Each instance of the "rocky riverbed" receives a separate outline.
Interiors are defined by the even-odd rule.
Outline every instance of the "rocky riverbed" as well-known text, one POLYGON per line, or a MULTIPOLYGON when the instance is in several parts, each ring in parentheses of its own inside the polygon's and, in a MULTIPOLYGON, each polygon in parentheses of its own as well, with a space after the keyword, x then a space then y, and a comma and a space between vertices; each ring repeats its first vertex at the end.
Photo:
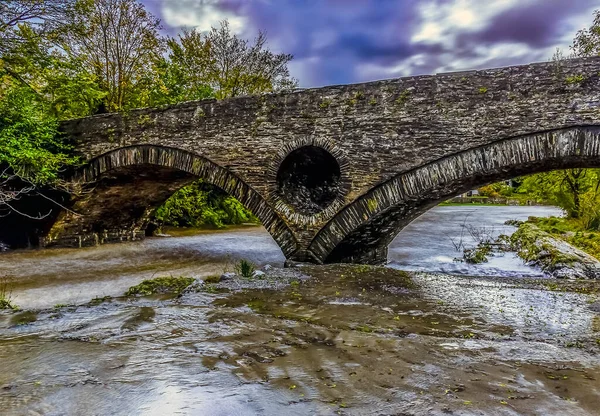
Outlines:
POLYGON ((284 270, 273 268, 253 278, 234 276, 214 283, 198 283, 174 297, 168 294, 100 299, 88 304, 0 314, 0 358, 4 370, 0 375, 0 403, 5 414, 161 414, 170 413, 220 415, 334 414, 351 415, 536 414, 594 415, 600 395, 600 304, 598 300, 600 282, 584 281, 471 278, 407 272, 364 266, 315 266, 284 270))
POLYGON ((595 414, 600 388, 600 323, 599 282, 548 278, 538 267, 528 267, 513 253, 502 253, 483 265, 453 262, 458 253, 451 242, 463 238, 464 223, 492 226, 496 234, 513 230, 502 222, 555 211, 541 207, 445 207, 436 209, 414 223, 390 246, 390 266, 411 271, 363 266, 335 266, 282 269, 283 257, 266 232, 258 228, 189 235, 81 250, 21 251, 0 255, 0 271, 11 288, 13 302, 23 310, 0 312, 0 404, 3 414, 87 415, 92 414, 140 415, 189 414, 224 415, 352 415, 539 414, 582 415, 595 414), (250 279, 230 273, 239 259, 249 259, 263 272, 250 279), (140 284, 145 279, 158 284, 140 284))

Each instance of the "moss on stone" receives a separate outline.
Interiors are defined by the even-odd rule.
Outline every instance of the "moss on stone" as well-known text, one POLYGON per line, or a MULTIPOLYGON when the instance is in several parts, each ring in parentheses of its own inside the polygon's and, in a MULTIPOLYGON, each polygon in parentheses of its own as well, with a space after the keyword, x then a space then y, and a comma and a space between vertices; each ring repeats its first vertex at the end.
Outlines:
POLYGON ((568 85, 571 85, 578 84, 584 81, 584 76, 580 74, 576 74, 576 75, 567 76, 565 80, 568 85))
POLYGON ((152 126, 156 123, 155 122, 149 115, 145 114, 139 116, 137 121, 138 125, 142 127, 147 126, 152 126))
POLYGON ((11 325, 16 326, 24 325, 37 321, 38 316, 36 311, 25 311, 14 315, 11 320, 11 325))
MULTIPOLYGON (((556 271, 563 268, 581 268, 582 264, 585 269, 585 264, 580 256, 574 252, 562 250, 557 245, 558 240, 548 233, 541 229, 535 224, 531 222, 526 222, 521 224, 515 233, 510 237, 510 248, 517 252, 517 255, 526 261, 540 265, 543 270, 552 274, 556 271)), ((565 247, 570 247, 567 243, 565 247)), ((578 249, 571 248, 573 251, 578 249)))
POLYGON ((108 302, 112 300, 112 297, 110 296, 106 296, 102 297, 96 297, 89 302, 88 305, 92 306, 96 306, 101 304, 105 302, 108 302))
POLYGON ((398 105, 405 105, 408 101, 411 95, 409 90, 403 90, 396 99, 395 102, 398 105))
POLYGON ((331 100, 325 99, 319 105, 320 108, 324 109, 328 108, 331 104, 331 100))
POLYGON ((374 212, 378 207, 378 203, 376 199, 368 199, 367 202, 367 206, 369 210, 369 211, 374 212))
POLYGON ((187 287, 194 283, 195 279, 194 278, 181 276, 177 277, 169 276, 171 277, 159 277, 154 279, 146 280, 135 286, 130 287, 124 296, 147 296, 155 294, 163 294, 167 293, 178 294, 182 293, 187 287))
POLYGON ((205 283, 219 283, 221 280, 221 276, 217 275, 212 275, 214 276, 207 276, 204 280, 205 283))

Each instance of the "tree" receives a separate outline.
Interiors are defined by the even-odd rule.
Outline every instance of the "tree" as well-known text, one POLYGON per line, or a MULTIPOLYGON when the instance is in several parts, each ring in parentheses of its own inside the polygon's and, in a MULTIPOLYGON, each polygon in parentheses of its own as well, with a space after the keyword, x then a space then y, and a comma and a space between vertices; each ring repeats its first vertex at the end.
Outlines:
POLYGON ((0 216, 7 210, 14 211, 13 201, 36 191, 41 185, 57 185, 59 173, 64 166, 75 163, 76 159, 69 154, 69 148, 63 142, 57 131, 59 117, 86 115, 85 111, 77 106, 77 95, 66 97, 65 87, 75 91, 85 86, 87 93, 93 91, 82 84, 81 74, 76 63, 66 61, 54 48, 50 40, 55 38, 64 23, 66 14, 74 5, 74 1, 30 0, 16 0, 0 3, 0 216), (64 100, 65 104, 59 108, 59 100, 64 100), (70 66, 70 71, 65 70, 70 66))
POLYGON ((54 44, 35 31, 27 24, 21 24, 15 32, 21 40, 8 51, 0 56, 0 74, 12 79, 12 83, 5 79, 4 87, 16 83, 29 88, 43 101, 47 104, 46 109, 51 117, 62 119, 74 118, 91 115, 95 112, 105 94, 99 89, 96 77, 87 71, 80 60, 72 56, 67 55, 56 49, 54 44))
POLYGON ((287 65, 294 57, 289 54, 277 54, 267 49, 267 36, 261 31, 253 43, 232 34, 228 22, 223 20, 219 28, 213 28, 205 35, 195 30, 182 32, 177 39, 172 38, 168 40, 169 56, 171 63, 181 71, 192 96, 208 85, 214 90, 216 98, 221 99, 244 95, 252 95, 297 87, 297 81, 291 77, 287 65))
POLYGON ((105 91, 104 105, 108 111, 118 111, 141 105, 135 95, 137 84, 145 78, 145 74, 159 58, 163 51, 162 42, 158 32, 161 28, 159 20, 151 14, 136 0, 79 0, 77 12, 70 15, 69 20, 72 31, 62 38, 62 46, 68 55, 72 55, 83 63, 89 72, 96 76, 101 90, 105 91))
POLYGON ((30 88, 23 86, 16 86, 2 94, 0 102, 0 209, 6 209, 13 210, 11 203, 22 196, 33 192, 41 185, 57 184, 59 177, 59 172, 65 166, 75 163, 77 159, 69 154, 69 147, 63 143, 57 133, 58 123, 56 119, 49 116, 38 96, 30 88))
POLYGON ((255 222, 259 220, 237 200, 218 188, 205 184, 203 180, 199 180, 185 187, 176 192, 168 201, 156 210, 155 219, 161 224, 186 227, 198 227, 209 225, 221 228, 227 224, 241 224, 247 222, 255 222))
POLYGON ((600 56, 600 10, 596 10, 594 13, 594 19, 592 24, 589 28, 585 28, 577 32, 576 36, 571 46, 571 49, 574 55, 578 57, 583 57, 600 56))
POLYGON ((21 39, 16 31, 21 24, 26 23, 32 27, 38 32, 50 36, 50 33, 57 30, 64 24, 66 15, 75 7, 76 0, 11 0, 0 2, 0 54, 5 52, 12 46, 18 43, 21 39))

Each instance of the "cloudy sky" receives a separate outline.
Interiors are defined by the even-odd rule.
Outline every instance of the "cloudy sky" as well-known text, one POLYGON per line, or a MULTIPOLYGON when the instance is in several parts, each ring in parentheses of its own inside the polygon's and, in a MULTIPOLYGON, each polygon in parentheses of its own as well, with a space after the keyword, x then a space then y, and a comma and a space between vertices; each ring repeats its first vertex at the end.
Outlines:
POLYGON ((600 0, 142 0, 154 14, 161 18, 166 32, 174 34, 183 27, 195 27, 205 32, 225 18, 239 35, 252 39, 260 29, 267 33, 270 48, 276 51, 294 54, 290 69, 303 87, 350 83, 412 75, 502 66, 548 60, 558 46, 568 55, 568 48, 576 32, 592 23, 594 9, 600 9, 600 0))

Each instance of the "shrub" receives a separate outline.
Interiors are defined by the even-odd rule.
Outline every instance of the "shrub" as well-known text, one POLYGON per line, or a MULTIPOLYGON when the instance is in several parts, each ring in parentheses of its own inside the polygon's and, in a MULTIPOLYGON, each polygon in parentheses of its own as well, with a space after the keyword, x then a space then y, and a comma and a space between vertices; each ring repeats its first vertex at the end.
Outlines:
POLYGON ((242 259, 235 267, 235 269, 236 273, 244 277, 248 278, 252 277, 256 269, 254 264, 251 262, 244 259, 242 259))
POLYGON ((4 277, 0 279, 0 310, 8 309, 17 310, 18 308, 12 301, 11 297, 11 293, 7 279, 4 277))

